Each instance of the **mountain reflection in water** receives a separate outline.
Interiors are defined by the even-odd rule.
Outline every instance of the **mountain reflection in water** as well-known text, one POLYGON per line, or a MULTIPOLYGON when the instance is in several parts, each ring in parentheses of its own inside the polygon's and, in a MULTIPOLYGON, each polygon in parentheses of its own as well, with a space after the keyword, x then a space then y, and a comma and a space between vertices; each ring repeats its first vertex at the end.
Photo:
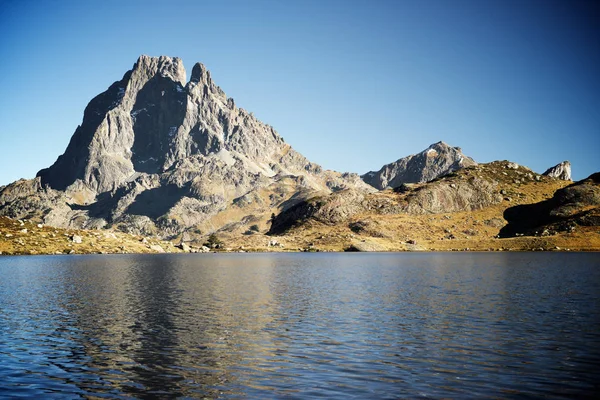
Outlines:
POLYGON ((314 397, 341 398, 444 396, 457 397, 592 397, 600 387, 600 260, 597 254, 497 253, 429 254, 275 254, 0 257, 0 397, 149 397, 299 398, 314 397))

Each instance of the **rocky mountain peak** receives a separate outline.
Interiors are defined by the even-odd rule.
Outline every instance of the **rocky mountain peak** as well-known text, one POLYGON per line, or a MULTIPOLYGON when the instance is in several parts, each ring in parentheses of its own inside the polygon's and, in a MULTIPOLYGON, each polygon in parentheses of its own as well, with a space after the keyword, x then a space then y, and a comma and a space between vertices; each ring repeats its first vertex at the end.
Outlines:
POLYGON ((30 206, 28 199, 41 190, 46 190, 42 200, 46 223, 62 226, 104 226, 108 224, 122 224, 129 231, 159 233, 164 236, 175 234, 204 222, 213 228, 223 222, 205 222, 238 200, 235 204, 257 204, 261 206, 255 213, 270 215, 275 207, 286 207, 303 195, 351 188, 368 191, 372 189, 362 182, 356 174, 342 174, 332 171, 324 171, 291 148, 274 129, 235 104, 213 81, 207 68, 201 62, 194 65, 190 81, 186 83, 186 73, 181 59, 171 57, 151 57, 143 55, 121 79, 90 101, 85 110, 82 124, 76 129, 65 151, 52 166, 38 172, 37 178, 29 184, 22 184, 0 194, 15 216, 30 206), (6 197, 10 193, 28 193, 21 197, 6 197), (271 196, 266 204, 260 196, 271 196), (48 202, 48 193, 52 193, 53 203, 48 202))
POLYGON ((543 175, 563 180, 571 180, 571 165, 569 161, 564 161, 550 168, 543 173, 543 175))
POLYGON ((426 149, 419 153, 402 158, 392 163, 385 165, 378 171, 371 171, 361 176, 364 181, 370 185, 380 190, 390 187, 397 187, 404 183, 418 183, 430 181, 440 176, 464 167, 478 165, 473 159, 463 154, 461 148, 451 146, 442 141, 440 141, 431 145, 426 149))
POLYGON ((133 66, 133 75, 142 78, 142 80, 147 81, 157 75, 168 78, 185 86, 186 82, 186 72, 181 59, 177 57, 159 56, 161 57, 152 57, 145 55, 141 55, 133 66))

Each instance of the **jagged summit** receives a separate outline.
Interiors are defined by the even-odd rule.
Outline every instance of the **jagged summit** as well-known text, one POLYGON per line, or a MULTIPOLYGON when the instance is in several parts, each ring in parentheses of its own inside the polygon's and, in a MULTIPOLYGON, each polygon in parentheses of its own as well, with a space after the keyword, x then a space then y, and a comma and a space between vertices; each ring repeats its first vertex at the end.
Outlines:
POLYGON ((198 155, 213 155, 230 165, 240 162, 254 173, 273 176, 280 170, 315 170, 320 168, 293 152, 290 157, 282 159, 280 154, 289 152, 280 136, 269 126, 264 124, 242 109, 236 108, 233 99, 228 99, 223 91, 212 80, 206 67, 199 63, 194 65, 189 83, 185 83, 185 68, 179 58, 141 56, 130 71, 126 73, 121 81, 116 82, 105 92, 93 99, 86 109, 82 125, 78 127, 65 153, 50 167, 39 172, 42 183, 56 189, 63 190, 77 182, 97 193, 113 190, 139 173, 162 173, 169 170, 179 161, 198 155))
POLYGON ((148 79, 150 79, 156 75, 160 75, 171 79, 176 82, 180 82, 183 87, 186 83, 186 72, 182 60, 177 57, 159 56, 161 57, 152 57, 145 55, 141 55, 133 66, 132 70, 140 74, 140 75, 145 74, 148 79))
MULTIPOLYGON (((142 55, 120 81, 115 82, 104 92, 92 99, 85 110, 82 124, 76 129, 65 151, 52 166, 38 172, 36 181, 31 183, 31 191, 45 188, 63 193, 70 208, 54 205, 48 207, 46 222, 61 225, 75 224, 101 226, 123 222, 134 231, 149 230, 162 218, 176 223, 171 232, 179 232, 227 208, 233 200, 292 177, 298 191, 332 191, 348 187, 369 190, 357 175, 324 171, 291 148, 274 129, 235 104, 213 81, 207 68, 199 62, 194 65, 189 83, 181 59, 163 56, 153 57, 142 55)), ((287 201, 290 195, 284 194, 271 202, 275 208, 287 201)), ((263 211, 272 211, 269 204, 263 211)))
POLYGON ((402 158, 392 163, 385 165, 378 171, 371 171, 361 176, 364 181, 370 185, 380 190, 390 187, 397 187, 403 183, 415 183, 426 182, 453 171, 468 166, 478 165, 473 159, 464 155, 460 147, 452 147, 442 141, 440 141, 431 145, 426 149, 417 154, 402 158))

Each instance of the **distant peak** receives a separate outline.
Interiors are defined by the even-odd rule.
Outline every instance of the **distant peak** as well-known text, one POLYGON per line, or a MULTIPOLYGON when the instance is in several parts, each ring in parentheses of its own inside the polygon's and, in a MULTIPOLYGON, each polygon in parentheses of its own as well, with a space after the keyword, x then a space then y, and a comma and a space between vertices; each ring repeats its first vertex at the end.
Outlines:
POLYGON ((385 165, 378 171, 372 171, 362 176, 363 180, 377 189, 384 189, 389 186, 396 187, 403 183, 409 183, 426 182, 452 171, 469 166, 478 164, 472 159, 464 155, 459 147, 453 147, 442 141, 438 141, 419 153, 408 156, 391 163, 385 165))

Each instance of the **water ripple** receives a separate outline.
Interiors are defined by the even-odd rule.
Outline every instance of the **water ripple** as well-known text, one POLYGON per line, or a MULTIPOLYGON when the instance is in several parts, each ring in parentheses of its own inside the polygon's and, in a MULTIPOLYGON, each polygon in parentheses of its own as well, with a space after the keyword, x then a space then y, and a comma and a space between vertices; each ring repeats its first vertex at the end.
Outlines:
POLYGON ((593 398, 600 388, 600 265, 597 254, 315 254, 6 257, 0 258, 0 397, 70 398, 77 397, 110 398, 396 398, 400 397, 501 398, 593 398))

